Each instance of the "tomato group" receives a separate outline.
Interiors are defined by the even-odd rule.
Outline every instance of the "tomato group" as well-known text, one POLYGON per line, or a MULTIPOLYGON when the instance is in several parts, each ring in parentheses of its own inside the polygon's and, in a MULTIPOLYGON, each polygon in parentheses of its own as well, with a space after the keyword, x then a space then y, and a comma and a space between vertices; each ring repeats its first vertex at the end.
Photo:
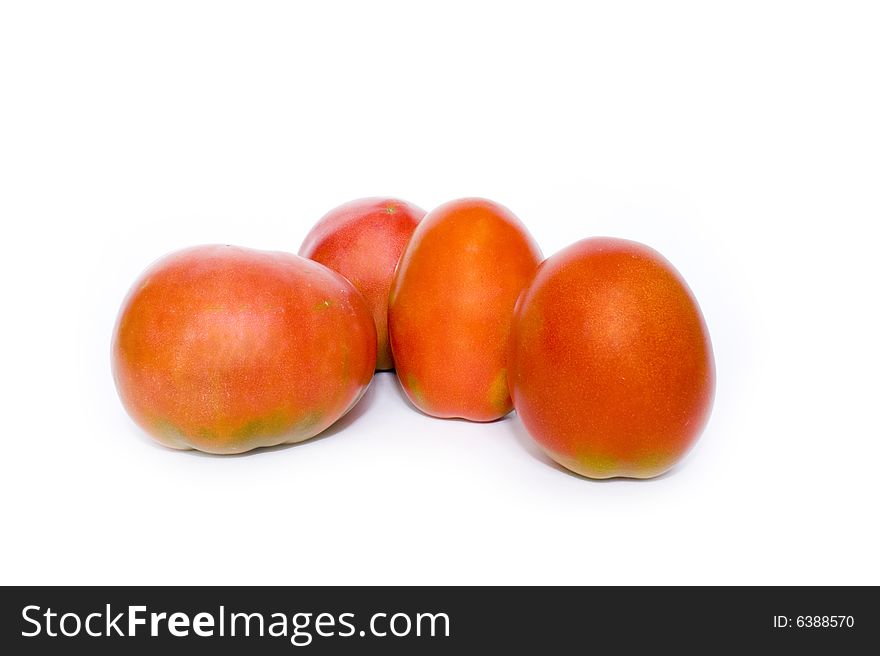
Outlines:
POLYGON ((715 382, 714 360, 707 328, 695 299, 678 272, 657 252, 636 242, 596 237, 575 243, 543 262, 517 303, 511 339, 510 388, 516 410, 527 430, 551 458, 574 472, 593 478, 625 477, 648 478, 665 472, 688 451, 701 432, 710 414, 715 382))
POLYGON ((131 289, 119 313, 112 344, 112 372, 124 406, 136 422, 163 445, 228 454, 307 439, 325 430, 358 402, 376 370, 394 368, 403 391, 414 406, 430 416, 485 422, 499 419, 515 409, 526 430, 554 461, 574 472, 590 478, 650 478, 666 472, 688 452, 708 422, 715 391, 715 364, 707 327, 694 296, 677 270, 657 252, 637 242, 608 238, 580 240, 546 260, 522 223, 507 208, 479 197, 450 201, 428 213, 402 200, 375 197, 351 201, 328 212, 308 233, 298 255, 225 246, 201 246, 173 253, 149 267, 131 289))

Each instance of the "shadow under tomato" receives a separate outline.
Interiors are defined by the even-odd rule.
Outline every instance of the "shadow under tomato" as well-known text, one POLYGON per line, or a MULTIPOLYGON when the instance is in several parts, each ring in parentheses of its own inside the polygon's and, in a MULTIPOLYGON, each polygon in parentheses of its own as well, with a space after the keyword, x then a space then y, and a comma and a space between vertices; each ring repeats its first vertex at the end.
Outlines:
POLYGON ((674 467, 660 475, 652 478, 640 478, 620 476, 603 479, 597 479, 583 476, 562 466, 547 455, 537 444, 528 433, 519 417, 514 413, 507 416, 511 418, 510 424, 512 433, 522 448, 534 459, 572 478, 597 484, 620 483, 645 483, 662 480, 674 475, 678 467, 674 467))

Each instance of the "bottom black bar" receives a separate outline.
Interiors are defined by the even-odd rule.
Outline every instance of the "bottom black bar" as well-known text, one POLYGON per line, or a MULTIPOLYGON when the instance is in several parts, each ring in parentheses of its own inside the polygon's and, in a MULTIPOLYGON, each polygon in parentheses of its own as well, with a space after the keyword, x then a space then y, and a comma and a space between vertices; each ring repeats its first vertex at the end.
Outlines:
POLYGON ((432 654, 485 646, 519 653, 606 648, 632 650, 686 649, 705 653, 724 648, 809 649, 837 653, 877 643, 879 605, 876 587, 7 587, 2 589, 2 653, 63 653, 82 648, 90 654, 116 654, 138 647, 161 649, 161 654, 186 653, 288 653, 299 651, 318 654, 375 651, 392 654, 432 654))

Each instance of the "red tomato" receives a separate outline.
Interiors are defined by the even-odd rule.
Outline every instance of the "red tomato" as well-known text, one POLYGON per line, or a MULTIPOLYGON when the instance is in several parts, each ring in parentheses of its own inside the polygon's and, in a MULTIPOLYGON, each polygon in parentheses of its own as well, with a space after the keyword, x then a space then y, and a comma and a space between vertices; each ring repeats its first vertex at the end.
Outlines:
POLYGON ((533 273, 541 258, 540 250, 517 218, 506 208, 483 199, 462 199, 445 204, 430 212, 417 227, 404 253, 393 281, 389 302, 389 333, 398 377, 411 402, 425 413, 439 417, 458 417, 479 421, 490 421, 506 415, 512 408, 507 386, 507 350, 512 312, 518 295, 533 273))
POLYGON ((174 253, 153 264, 133 286, 119 314, 112 346, 113 373, 121 399, 132 418, 159 442, 174 448, 192 448, 213 453, 238 453, 259 447, 302 441, 324 430, 348 411, 366 390, 375 368, 376 339, 372 316, 363 298, 346 279, 318 263, 286 253, 266 252, 226 246, 201 246, 174 253))
POLYGON ((425 211, 407 202, 390 198, 366 198, 347 203, 330 211, 314 226, 305 239, 299 251, 300 255, 319 262, 343 275, 361 292, 372 311, 377 331, 377 370, 388 370, 394 367, 387 330, 388 297, 393 275, 401 255, 420 219, 425 215, 425 211))
POLYGON ((708 332, 697 302, 679 273, 656 251, 634 242, 603 237, 580 241, 543 262, 516 305, 511 341, 510 387, 516 410, 527 430, 551 458, 572 471, 593 478, 625 477, 649 478, 667 471, 689 450, 702 431, 710 414, 715 384, 714 360, 708 332))

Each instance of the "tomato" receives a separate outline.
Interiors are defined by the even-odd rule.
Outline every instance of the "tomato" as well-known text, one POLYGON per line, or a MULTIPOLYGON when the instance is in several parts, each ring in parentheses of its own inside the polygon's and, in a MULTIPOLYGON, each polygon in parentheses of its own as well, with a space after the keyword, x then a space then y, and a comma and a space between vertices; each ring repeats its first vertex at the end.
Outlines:
POLYGON ((530 434, 552 459, 576 473, 593 478, 626 477, 649 478, 667 471, 687 452, 702 432, 710 414, 715 384, 714 360, 708 330, 696 301, 680 274, 658 252, 638 243, 616 239, 597 238, 580 241, 543 262, 516 305, 511 338, 510 389, 517 413, 530 434))
POLYGON ((238 453, 259 447, 302 441, 321 432, 347 412, 366 390, 375 368, 376 338, 372 317, 365 301, 347 280, 324 266, 292 254, 251 250, 228 246, 201 246, 173 253, 149 267, 132 288, 121 309, 114 332, 111 363, 118 391, 126 410, 140 426, 161 443, 174 448, 193 448, 212 453, 238 453))
POLYGON ((513 309, 518 295, 531 277, 541 258, 540 250, 516 217, 504 207, 483 199, 461 199, 444 204, 429 213, 417 227, 402 257, 393 281, 389 301, 389 334, 398 378, 410 401, 425 413, 439 417, 458 417, 478 421, 489 421, 502 417, 512 409, 507 383, 507 346, 513 309))
POLYGON ((323 264, 343 275, 361 292, 371 309, 377 330, 377 370, 391 370, 394 365, 388 338, 387 324, 388 300, 392 277, 401 255, 420 219, 425 215, 425 211, 407 202, 391 198, 366 198, 347 203, 330 211, 312 228, 301 246, 299 254, 323 264))

